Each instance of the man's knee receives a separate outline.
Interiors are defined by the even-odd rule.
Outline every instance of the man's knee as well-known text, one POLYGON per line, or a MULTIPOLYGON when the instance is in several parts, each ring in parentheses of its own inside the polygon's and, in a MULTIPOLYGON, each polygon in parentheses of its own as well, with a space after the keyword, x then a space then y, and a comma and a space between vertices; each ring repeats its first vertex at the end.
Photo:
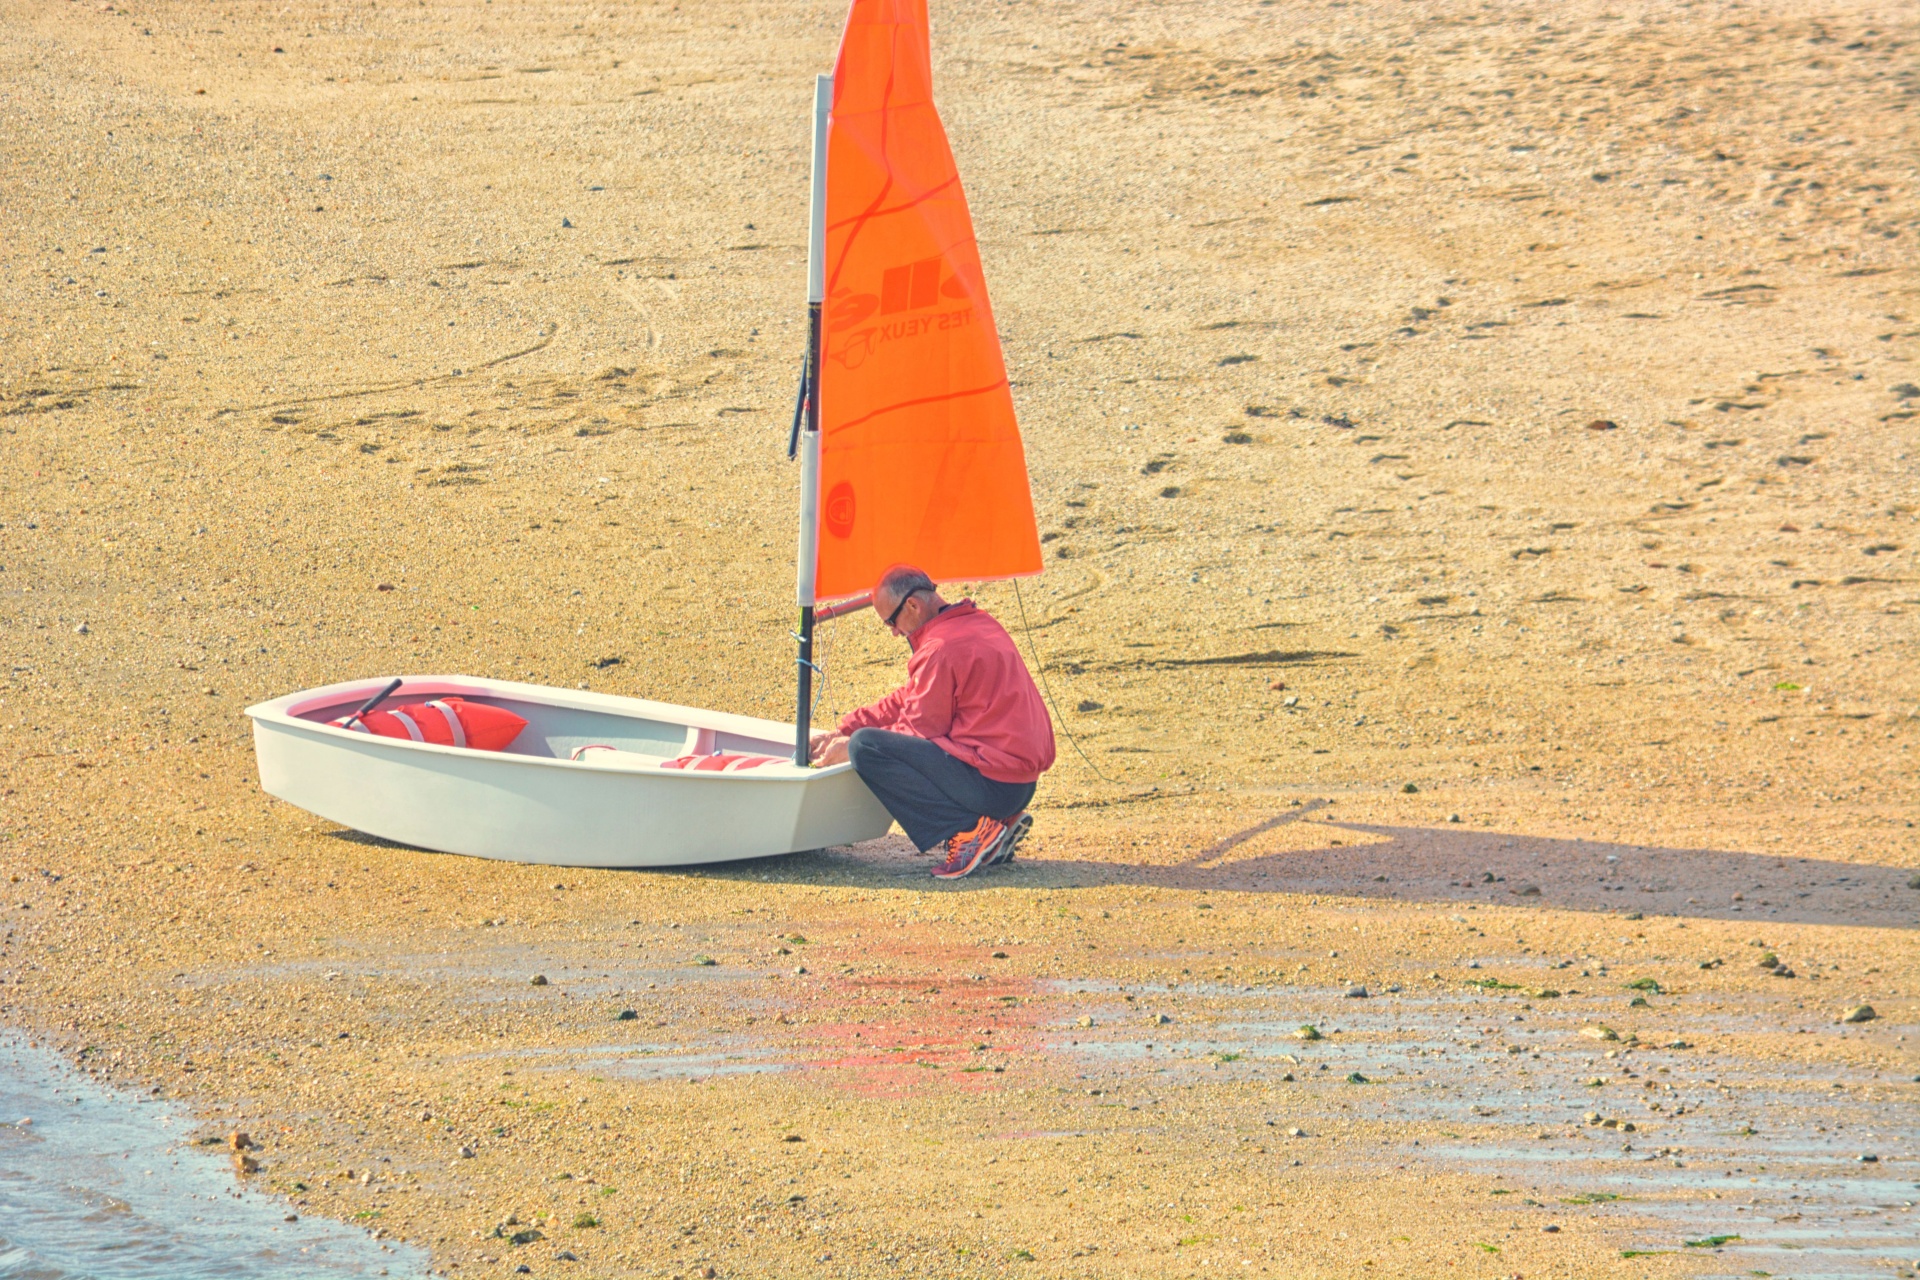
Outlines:
POLYGON ((884 735, 882 731, 871 728, 863 728, 855 731, 850 737, 848 745, 848 758, 857 773, 865 772, 864 766, 870 765, 883 749, 884 735))

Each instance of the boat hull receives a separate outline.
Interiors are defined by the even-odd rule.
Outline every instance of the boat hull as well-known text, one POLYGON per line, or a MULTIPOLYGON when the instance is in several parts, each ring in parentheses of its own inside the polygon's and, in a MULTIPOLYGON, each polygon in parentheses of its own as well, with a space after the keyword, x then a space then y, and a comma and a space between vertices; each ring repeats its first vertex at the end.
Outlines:
POLYGON ((463 676, 409 676, 392 700, 403 703, 453 695, 508 708, 529 722, 506 752, 479 751, 351 732, 327 725, 379 691, 385 680, 354 681, 298 693, 248 708, 262 786, 267 792, 308 812, 374 836, 433 851, 528 863, 574 867, 660 867, 725 862, 858 842, 886 834, 891 818, 848 765, 802 770, 783 765, 732 773, 686 771, 568 759, 575 747, 598 743, 657 758, 720 750, 789 755, 791 728, 777 722, 627 698, 463 676))

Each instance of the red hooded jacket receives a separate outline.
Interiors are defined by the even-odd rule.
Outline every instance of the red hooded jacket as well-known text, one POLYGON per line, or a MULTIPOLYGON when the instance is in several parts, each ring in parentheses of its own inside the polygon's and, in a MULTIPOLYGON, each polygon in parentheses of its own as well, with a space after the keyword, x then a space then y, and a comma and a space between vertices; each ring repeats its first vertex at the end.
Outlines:
POLYGON ((907 684, 868 706, 846 714, 838 729, 847 735, 861 728, 878 728, 926 739, 995 781, 1011 783, 1033 782, 1054 763, 1056 751, 1051 722, 1039 692, 1004 627, 968 599, 948 607, 912 634, 907 684))

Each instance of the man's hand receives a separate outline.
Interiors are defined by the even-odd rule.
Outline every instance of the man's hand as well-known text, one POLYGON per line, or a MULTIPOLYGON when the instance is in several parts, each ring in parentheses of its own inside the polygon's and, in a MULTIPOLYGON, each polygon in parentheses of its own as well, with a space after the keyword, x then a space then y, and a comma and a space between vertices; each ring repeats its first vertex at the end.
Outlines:
POLYGON ((810 740, 810 760, 817 765, 826 766, 845 762, 848 758, 849 737, 834 731, 824 730, 812 734, 810 740))

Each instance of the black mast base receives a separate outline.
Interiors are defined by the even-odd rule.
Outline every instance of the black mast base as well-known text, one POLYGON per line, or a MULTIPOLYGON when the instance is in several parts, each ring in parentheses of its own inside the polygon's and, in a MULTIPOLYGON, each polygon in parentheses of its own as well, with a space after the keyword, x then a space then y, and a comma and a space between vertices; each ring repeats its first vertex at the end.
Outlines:
POLYGON ((812 683, 814 671, 813 652, 815 612, 812 606, 806 606, 801 609, 798 637, 798 670, 794 764, 803 767, 810 766, 810 757, 812 683))

